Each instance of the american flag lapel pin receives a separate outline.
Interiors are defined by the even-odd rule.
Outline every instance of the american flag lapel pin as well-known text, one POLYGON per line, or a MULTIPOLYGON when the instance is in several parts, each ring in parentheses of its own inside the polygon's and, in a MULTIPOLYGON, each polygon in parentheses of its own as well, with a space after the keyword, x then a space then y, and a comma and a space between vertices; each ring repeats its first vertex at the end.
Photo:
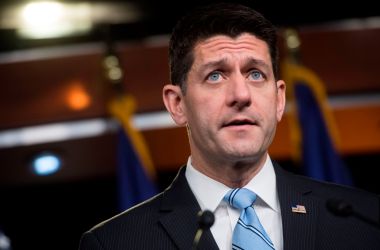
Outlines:
POLYGON ((301 205, 296 205, 291 207, 293 213, 300 213, 304 214, 306 213, 306 209, 305 206, 301 205))

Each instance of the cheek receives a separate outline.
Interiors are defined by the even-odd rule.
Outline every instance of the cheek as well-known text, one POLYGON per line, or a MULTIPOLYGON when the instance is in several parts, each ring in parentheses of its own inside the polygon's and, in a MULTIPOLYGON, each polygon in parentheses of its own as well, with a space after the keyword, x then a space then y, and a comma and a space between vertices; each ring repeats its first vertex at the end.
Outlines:
POLYGON ((213 124, 215 123, 216 110, 213 110, 214 106, 206 100, 204 101, 199 101, 195 103, 188 107, 187 112, 188 110, 187 116, 188 122, 191 127, 193 127, 193 129, 197 129, 201 130, 200 133, 202 133, 209 127, 213 124))
POLYGON ((256 107, 260 110, 257 110, 265 121, 266 123, 270 123, 278 121, 278 117, 279 111, 278 113, 277 103, 274 96, 264 95, 262 96, 257 98, 258 103, 256 107))
POLYGON ((222 117, 225 107, 225 94, 222 89, 205 89, 205 86, 196 85, 191 88, 188 88, 188 98, 186 104, 187 114, 189 125, 200 127, 204 129, 212 127, 218 125, 219 121, 222 117))
POLYGON ((276 96, 273 94, 269 94, 269 93, 267 94, 257 94, 253 97, 254 103, 256 99, 256 103, 260 106, 260 109, 264 112, 272 112, 277 109, 276 106, 276 96))

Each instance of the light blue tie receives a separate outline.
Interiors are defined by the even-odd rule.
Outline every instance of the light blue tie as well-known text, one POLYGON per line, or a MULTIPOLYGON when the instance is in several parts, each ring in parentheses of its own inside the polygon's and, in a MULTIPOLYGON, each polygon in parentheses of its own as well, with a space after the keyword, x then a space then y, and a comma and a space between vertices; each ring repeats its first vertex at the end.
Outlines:
POLYGON ((232 249, 237 250, 244 249, 267 250, 271 250, 275 249, 273 244, 269 237, 262 226, 256 213, 253 207, 253 203, 255 202, 256 198, 256 194, 248 189, 241 188, 231 190, 225 195, 224 200, 229 204, 234 207, 242 210, 238 221, 233 232, 232 243, 232 249))

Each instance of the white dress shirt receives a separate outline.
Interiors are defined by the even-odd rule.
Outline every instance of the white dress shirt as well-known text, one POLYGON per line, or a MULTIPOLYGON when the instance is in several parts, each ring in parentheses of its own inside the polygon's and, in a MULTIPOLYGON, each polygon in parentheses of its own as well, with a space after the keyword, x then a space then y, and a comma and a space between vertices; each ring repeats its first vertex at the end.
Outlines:
MULTIPOLYGON (((211 228, 211 232, 220 250, 230 250, 232 246, 232 233, 239 217, 241 211, 230 206, 222 200, 224 196, 231 188, 201 173, 192 166, 191 157, 189 157, 186 170, 186 177, 191 189, 195 196, 202 210, 207 209, 214 212, 215 218, 215 222, 211 228)), ((276 178, 272 163, 268 154, 265 164, 261 170, 245 187, 257 194, 257 199, 254 204, 254 208, 259 218, 261 223, 274 244, 276 250, 283 250, 283 238, 281 214, 279 201, 276 186, 276 178)))

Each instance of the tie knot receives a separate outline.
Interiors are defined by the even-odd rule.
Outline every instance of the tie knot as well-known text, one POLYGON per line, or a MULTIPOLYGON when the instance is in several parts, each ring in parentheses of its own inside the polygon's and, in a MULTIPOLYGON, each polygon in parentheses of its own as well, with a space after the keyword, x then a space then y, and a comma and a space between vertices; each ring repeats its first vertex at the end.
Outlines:
POLYGON ((236 208, 243 209, 244 209, 250 206, 255 202, 256 198, 256 194, 252 191, 249 190, 245 188, 236 188, 238 189, 233 189, 228 192, 224 197, 224 200, 230 204, 232 206, 236 208))

